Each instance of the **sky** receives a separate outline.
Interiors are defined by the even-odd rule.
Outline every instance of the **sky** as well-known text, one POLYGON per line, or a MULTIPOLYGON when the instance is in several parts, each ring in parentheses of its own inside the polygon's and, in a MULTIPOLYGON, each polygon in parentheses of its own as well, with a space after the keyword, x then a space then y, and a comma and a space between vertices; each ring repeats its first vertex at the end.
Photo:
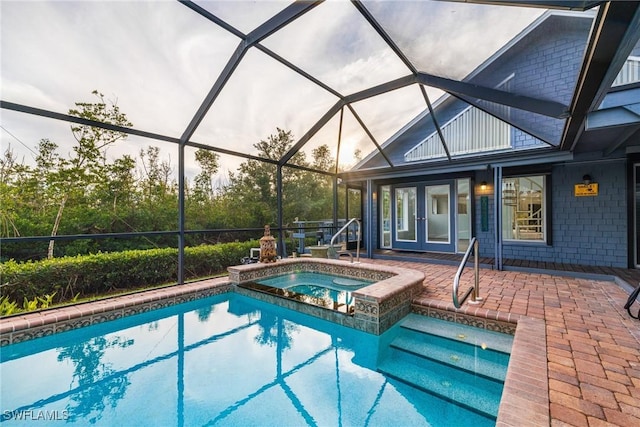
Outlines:
MULTIPOLYGON (((241 40, 176 1, 22 1, 0 0, 0 99, 66 114, 75 102, 95 102, 91 92, 96 89, 118 105, 137 129, 179 138, 241 40)), ((463 78, 544 12, 536 9, 424 1, 386 1, 364 1, 366 6, 420 71, 457 79, 463 78)), ((304 135, 337 100, 335 96, 312 83, 256 49, 249 50, 192 137, 192 141, 255 155, 254 144, 281 129, 291 130, 296 140, 304 135)), ((264 45, 345 96, 408 74, 410 72, 348 1, 335 0, 325 2, 263 41, 264 45)), ((67 123, 1 109, 0 143, 3 153, 9 146, 20 159, 31 165, 38 142, 47 137, 58 144, 62 155, 69 153, 74 142, 67 123)), ((353 104, 354 108, 380 145, 427 107, 416 85, 353 104)), ((284 1, 239 1, 198 1, 195 2, 246 34, 289 4, 284 1)), ((366 155, 375 148, 349 111, 345 112, 342 132, 341 163, 353 163, 352 154, 358 148, 366 155)), ((163 157, 177 169, 177 145, 131 136, 109 149, 107 156, 114 159, 126 153, 136 154, 147 146, 159 146, 163 157)), ((312 149, 326 142, 335 153, 340 121, 337 115, 303 148, 310 160, 312 149)), ((244 159, 222 155, 222 174, 234 170, 244 159)), ((187 150, 187 175, 197 174, 193 149, 187 150)), ((427 88, 432 101, 443 95, 439 89, 427 88)))

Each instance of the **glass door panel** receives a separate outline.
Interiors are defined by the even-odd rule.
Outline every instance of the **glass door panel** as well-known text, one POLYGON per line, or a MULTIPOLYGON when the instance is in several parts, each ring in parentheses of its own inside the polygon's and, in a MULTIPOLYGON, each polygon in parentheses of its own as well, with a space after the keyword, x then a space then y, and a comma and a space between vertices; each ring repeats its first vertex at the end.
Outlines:
MULTIPOLYGON (((360 222, 361 226, 360 233, 360 248, 364 249, 363 236, 364 225, 362 217, 362 191, 360 188, 352 187, 347 187, 347 214, 346 218, 348 221, 356 217, 360 222)), ((358 227, 355 222, 348 227, 346 241, 346 250, 355 250, 358 246, 358 227)))
POLYGON ((468 248, 471 235, 471 221, 470 190, 470 179, 466 178, 457 180, 457 190, 456 194, 457 202, 456 219, 457 251, 460 252, 465 252, 468 248))
POLYGON ((401 242, 417 242, 417 206, 416 202, 417 196, 417 187, 395 188, 395 209, 396 241, 401 242))
POLYGON ((450 231, 451 227, 450 220, 450 184, 443 185, 425 186, 425 205, 426 239, 426 243, 443 243, 447 244, 451 242, 451 236, 450 231))

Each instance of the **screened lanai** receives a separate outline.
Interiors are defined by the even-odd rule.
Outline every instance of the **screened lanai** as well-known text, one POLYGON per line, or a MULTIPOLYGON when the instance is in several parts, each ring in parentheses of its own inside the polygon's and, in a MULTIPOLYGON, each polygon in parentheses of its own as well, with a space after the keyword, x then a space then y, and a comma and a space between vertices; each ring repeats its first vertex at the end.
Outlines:
MULTIPOLYGON (((272 192, 273 216, 251 218, 270 223, 283 256, 288 245, 287 234, 298 220, 330 221, 335 232, 339 218, 352 217, 339 189, 369 172, 399 168, 386 153, 386 142, 426 111, 439 136, 432 141, 442 147, 443 161, 453 164, 461 159, 450 148, 434 109, 444 97, 453 97, 535 138, 543 148, 558 151, 575 150, 589 114, 598 108, 639 38, 638 2, 564 1, 259 1, 228 1, 32 2, 7 1, 1 2, 2 146, 15 163, 37 168, 43 161, 41 140, 53 141, 58 149, 50 156, 73 159, 79 139, 69 126, 88 126, 116 133, 119 140, 100 149, 101 164, 115 164, 117 159, 131 159, 139 181, 151 180, 151 169, 163 176, 158 181, 176 188, 172 228, 154 225, 151 217, 146 225, 119 231, 85 228, 72 232, 51 232, 51 226, 25 234, 6 199, 3 215, 3 244, 51 241, 166 236, 178 241, 178 283, 184 282, 182 260, 188 236, 232 230, 258 231, 262 225, 251 222, 239 226, 244 213, 236 211, 239 223, 220 222, 208 229, 192 225, 187 204, 199 177, 207 171, 199 157, 199 149, 217 154, 217 169, 209 171, 208 187, 213 194, 240 176, 251 175, 250 162, 269 164, 275 171, 272 181, 245 190, 272 192), (502 81, 489 81, 478 71, 549 9, 583 14, 589 21, 582 36, 586 46, 580 66, 569 71, 572 85, 533 91, 515 91, 502 81), (318 181, 327 179, 332 191, 331 207, 287 212, 290 200, 301 196, 288 191, 296 171, 309 172, 318 181), (128 123, 103 123, 94 116, 71 113, 78 103, 92 103, 94 89, 127 116, 128 123), (290 134, 285 145, 258 144, 281 130, 290 134), (373 154, 382 161, 369 170, 361 165, 373 154)), ((552 76, 538 75, 531 78, 544 80, 552 76)))

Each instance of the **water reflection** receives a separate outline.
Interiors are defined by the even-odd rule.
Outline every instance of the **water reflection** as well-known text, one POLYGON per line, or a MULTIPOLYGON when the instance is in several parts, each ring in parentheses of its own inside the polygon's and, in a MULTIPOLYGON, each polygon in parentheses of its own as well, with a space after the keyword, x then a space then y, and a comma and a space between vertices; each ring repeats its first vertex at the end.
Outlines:
POLYGON ((292 339, 292 334, 298 331, 299 329, 295 324, 288 322, 283 322, 282 318, 272 313, 267 313, 263 312, 260 316, 258 323, 259 332, 255 337, 255 342, 262 346, 267 346, 271 347, 278 346, 279 350, 285 350, 291 348, 292 339))
POLYGON ((239 287, 265 293, 315 306, 329 309, 350 315, 353 315, 355 308, 353 294, 349 291, 331 289, 319 286, 308 285, 294 286, 286 288, 275 287, 255 282, 246 282, 238 285, 239 287))
POLYGON ((121 376, 117 375, 111 364, 103 361, 106 349, 115 348, 125 348, 134 344, 134 340, 121 337, 108 338, 101 336, 83 342, 60 349, 57 359, 59 362, 70 361, 74 366, 72 382, 77 387, 77 391, 70 396, 70 401, 66 406, 69 416, 68 420, 72 422, 80 418, 86 419, 92 424, 101 419, 103 411, 108 406, 115 408, 119 400, 124 397, 130 382, 126 375, 121 376))
MULTIPOLYGON (((400 419, 414 425, 424 425, 424 417, 418 408, 382 375, 375 371, 379 342, 377 337, 297 313, 287 311, 244 297, 234 295, 189 304, 180 308, 171 308, 171 314, 149 312, 144 319, 131 328, 131 319, 125 328, 116 321, 108 332, 58 349, 57 361, 60 365, 72 363, 72 373, 65 378, 62 366, 50 367, 56 383, 71 384, 66 391, 60 392, 60 387, 38 388, 37 378, 21 394, 33 400, 29 404, 3 397, 3 409, 36 410, 44 408, 68 409, 68 423, 83 425, 97 423, 109 425, 249 425, 380 425, 400 419), (388 408, 393 408, 394 417, 387 415, 388 408)), ((22 366, 27 366, 30 359, 26 356, 22 366)), ((11 388, 23 386, 12 383, 11 388)))
POLYGON ((201 322, 207 322, 214 311, 214 307, 215 306, 211 305, 210 306, 206 306, 198 309, 196 310, 198 319, 201 322))

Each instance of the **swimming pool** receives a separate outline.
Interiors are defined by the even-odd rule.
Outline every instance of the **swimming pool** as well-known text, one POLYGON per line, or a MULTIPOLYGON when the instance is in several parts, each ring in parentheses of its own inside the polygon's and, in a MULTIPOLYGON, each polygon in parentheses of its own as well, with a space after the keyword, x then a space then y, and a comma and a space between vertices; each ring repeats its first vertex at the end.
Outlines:
POLYGON ((29 425, 36 416, 61 419, 69 424, 138 425, 275 425, 279 426, 298 425, 493 425, 495 420, 469 408, 451 404, 451 399, 425 393, 402 378, 405 365, 395 363, 392 346, 408 339, 394 327, 379 337, 236 294, 228 293, 3 347, 0 365, 3 425, 29 425), (401 367, 392 374, 383 374, 380 368, 401 367))

